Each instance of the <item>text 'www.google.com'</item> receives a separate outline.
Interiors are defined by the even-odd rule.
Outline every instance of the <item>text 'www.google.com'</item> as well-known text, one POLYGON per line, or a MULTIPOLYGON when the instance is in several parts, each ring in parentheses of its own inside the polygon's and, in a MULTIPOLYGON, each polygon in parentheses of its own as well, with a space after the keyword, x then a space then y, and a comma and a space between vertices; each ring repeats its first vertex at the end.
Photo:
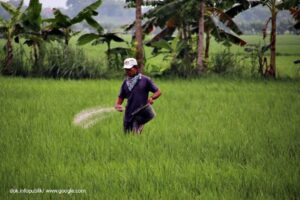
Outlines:
POLYGON ((42 188, 29 189, 23 188, 25 189, 10 189, 10 193, 13 194, 41 194, 45 193, 52 194, 79 194, 86 193, 86 190, 84 189, 40 189, 42 188))

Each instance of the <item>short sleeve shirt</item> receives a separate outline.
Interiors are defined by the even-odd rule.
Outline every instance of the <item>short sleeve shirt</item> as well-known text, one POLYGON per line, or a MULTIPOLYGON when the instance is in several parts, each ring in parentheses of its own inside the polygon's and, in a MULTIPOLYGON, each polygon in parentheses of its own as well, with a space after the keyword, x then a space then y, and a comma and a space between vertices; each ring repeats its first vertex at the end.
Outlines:
POLYGON ((130 92, 129 90, 125 79, 122 85, 120 90, 119 97, 123 99, 127 99, 127 103, 126 108, 124 120, 126 122, 131 122, 133 118, 132 113, 139 108, 147 104, 149 92, 155 93, 154 92, 158 91, 157 87, 149 77, 142 75, 132 90, 130 92))

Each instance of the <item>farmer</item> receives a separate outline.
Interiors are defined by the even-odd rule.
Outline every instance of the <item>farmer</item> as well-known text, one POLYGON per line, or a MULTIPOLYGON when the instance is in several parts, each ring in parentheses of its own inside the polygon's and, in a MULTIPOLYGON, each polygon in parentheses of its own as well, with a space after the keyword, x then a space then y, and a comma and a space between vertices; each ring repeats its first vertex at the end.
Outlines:
POLYGON ((132 58, 125 59, 123 69, 124 67, 127 77, 123 82, 121 87, 120 92, 115 104, 115 109, 120 112, 124 111, 122 105, 124 99, 127 99, 127 103, 124 118, 124 132, 127 133, 131 132, 135 133, 140 134, 142 130, 144 125, 148 120, 143 121, 139 115, 139 114, 143 108, 148 107, 147 109, 151 111, 151 105, 161 94, 160 90, 157 87, 149 77, 145 76, 140 73, 140 69, 137 63, 136 59, 132 58), (148 98, 149 92, 151 92, 154 94, 149 98, 148 98))

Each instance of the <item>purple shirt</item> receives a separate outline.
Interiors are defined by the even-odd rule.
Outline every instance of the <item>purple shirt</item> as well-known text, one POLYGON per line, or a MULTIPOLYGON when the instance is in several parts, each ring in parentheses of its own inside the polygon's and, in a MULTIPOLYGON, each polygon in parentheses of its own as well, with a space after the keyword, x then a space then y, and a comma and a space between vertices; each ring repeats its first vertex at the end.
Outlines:
POLYGON ((127 103, 126 108, 124 120, 126 122, 131 122, 133 118, 132 113, 133 112, 137 109, 147 104, 148 102, 148 98, 149 92, 155 93, 158 89, 157 87, 149 77, 142 75, 141 79, 139 80, 131 91, 129 91, 128 87, 125 79, 121 87, 120 93, 119 94, 119 98, 126 99, 127 99, 127 103))

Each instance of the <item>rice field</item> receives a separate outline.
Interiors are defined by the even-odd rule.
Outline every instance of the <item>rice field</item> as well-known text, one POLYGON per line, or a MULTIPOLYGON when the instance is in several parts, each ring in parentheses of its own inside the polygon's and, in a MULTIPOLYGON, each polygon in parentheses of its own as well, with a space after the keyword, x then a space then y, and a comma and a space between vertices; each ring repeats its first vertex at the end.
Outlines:
POLYGON ((73 125, 74 117, 83 110, 95 107, 113 107, 122 80, 86 80, 80 81, 10 78, 0 77, 0 160, 0 199, 300 199, 300 81, 245 80, 214 77, 205 77, 193 80, 154 80, 164 94, 153 105, 158 116, 144 127, 143 135, 124 135, 122 128, 122 114, 115 112, 107 113, 106 117, 87 129, 73 125))

